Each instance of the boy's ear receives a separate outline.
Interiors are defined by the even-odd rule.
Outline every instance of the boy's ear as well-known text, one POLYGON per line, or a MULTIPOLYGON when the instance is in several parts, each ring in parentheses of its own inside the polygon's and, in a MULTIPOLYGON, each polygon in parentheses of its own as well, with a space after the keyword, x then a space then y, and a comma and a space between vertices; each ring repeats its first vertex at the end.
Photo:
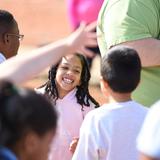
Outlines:
POLYGON ((104 80, 102 76, 100 78, 100 82, 101 90, 104 95, 108 95, 108 87, 109 87, 107 82, 104 80))

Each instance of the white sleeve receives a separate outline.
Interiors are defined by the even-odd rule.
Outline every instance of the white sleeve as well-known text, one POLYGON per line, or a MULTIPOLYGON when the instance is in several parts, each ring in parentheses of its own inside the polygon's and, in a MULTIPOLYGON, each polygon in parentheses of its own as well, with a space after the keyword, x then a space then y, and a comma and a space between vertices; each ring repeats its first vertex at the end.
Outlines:
POLYGON ((148 156, 160 158, 160 101, 154 105, 149 112, 145 120, 140 133, 137 140, 138 144, 137 145, 138 150, 144 154, 148 155, 148 156))
POLYGON ((73 156, 72 160, 98 160, 97 141, 96 143, 97 136, 96 138, 96 131, 94 121, 95 123, 94 118, 92 114, 93 111, 91 111, 91 112, 87 114, 82 124, 80 131, 80 138, 75 152, 73 156))

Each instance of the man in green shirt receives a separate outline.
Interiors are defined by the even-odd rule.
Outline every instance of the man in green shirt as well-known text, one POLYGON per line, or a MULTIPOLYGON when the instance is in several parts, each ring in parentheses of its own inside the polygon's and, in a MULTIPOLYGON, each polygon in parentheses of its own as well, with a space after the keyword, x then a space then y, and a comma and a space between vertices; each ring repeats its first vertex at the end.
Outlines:
POLYGON ((133 99, 144 105, 149 106, 159 99, 160 99, 160 0, 105 0, 101 9, 98 20, 98 25, 97 29, 98 35, 98 40, 99 46, 102 56, 106 53, 108 49, 116 45, 121 45, 119 44, 126 45, 132 47, 137 50, 141 59, 142 64, 143 68, 141 81, 139 86, 133 95, 133 99))

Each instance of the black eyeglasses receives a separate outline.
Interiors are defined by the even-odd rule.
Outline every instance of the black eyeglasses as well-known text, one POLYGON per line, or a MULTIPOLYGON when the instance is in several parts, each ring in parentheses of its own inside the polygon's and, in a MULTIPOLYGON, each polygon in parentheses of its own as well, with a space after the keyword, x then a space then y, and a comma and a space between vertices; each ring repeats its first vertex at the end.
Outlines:
POLYGON ((20 34, 15 34, 9 33, 7 35, 11 36, 15 36, 20 40, 18 41, 22 41, 24 37, 24 35, 20 34))

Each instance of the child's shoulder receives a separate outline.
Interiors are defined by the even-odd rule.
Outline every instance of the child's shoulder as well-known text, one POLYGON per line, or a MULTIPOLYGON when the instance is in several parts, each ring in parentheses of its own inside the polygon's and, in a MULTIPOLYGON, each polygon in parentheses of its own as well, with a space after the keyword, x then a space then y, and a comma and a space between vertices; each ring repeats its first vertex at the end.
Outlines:
POLYGON ((128 112, 126 111, 130 112, 133 111, 143 113, 145 114, 146 112, 147 114, 148 108, 138 103, 133 101, 128 101, 130 102, 120 103, 111 103, 107 104, 107 103, 102 105, 98 108, 94 109, 93 111, 89 112, 90 116, 104 117, 108 116, 109 117, 113 115, 113 114, 117 114, 119 112, 128 112))
POLYGON ((88 123, 96 125, 102 125, 106 123, 106 124, 110 121, 111 117, 111 114, 109 113, 113 112, 109 109, 108 110, 109 106, 106 104, 103 105, 98 108, 95 108, 95 109, 87 113, 87 115, 85 117, 84 122, 85 120, 85 125, 88 125, 88 123))
POLYGON ((108 107, 108 105, 107 104, 103 104, 103 105, 97 108, 95 108, 88 113, 87 116, 94 117, 99 117, 103 115, 108 113, 109 112, 108 107))
POLYGON ((139 110, 143 110, 145 112, 149 111, 147 110, 149 109, 145 106, 137 102, 133 101, 132 102, 133 106, 138 108, 136 109, 139 110))

